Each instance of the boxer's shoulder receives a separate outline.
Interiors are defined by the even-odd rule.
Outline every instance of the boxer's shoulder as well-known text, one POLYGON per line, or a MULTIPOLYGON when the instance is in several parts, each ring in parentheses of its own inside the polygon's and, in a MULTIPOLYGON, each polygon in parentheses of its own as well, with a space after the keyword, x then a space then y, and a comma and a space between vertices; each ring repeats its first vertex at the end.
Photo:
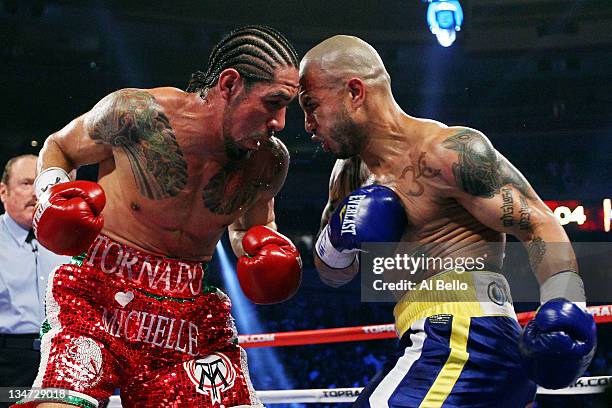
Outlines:
POLYGON ((466 127, 451 127, 441 134, 438 139, 437 148, 438 156, 443 157, 446 164, 451 164, 455 171, 468 167, 491 168, 490 171, 496 166, 499 159, 497 153, 489 139, 481 131, 466 127))
POLYGON ((453 176, 448 179, 453 181, 454 177, 453 172, 466 161, 493 165, 497 159, 497 154, 490 140, 481 131, 467 127, 453 126, 455 127, 439 127, 431 129, 424 141, 422 147, 423 151, 427 152, 427 163, 431 166, 440 169, 442 176, 446 175, 453 176))
POLYGON ((193 95, 178 88, 172 87, 157 87, 159 88, 143 89, 139 89, 140 92, 145 92, 151 96, 157 104, 161 106, 165 111, 169 111, 171 112, 182 108, 186 105, 190 103, 192 98, 189 97, 193 95))
POLYGON ((472 149, 485 153, 489 151, 493 148, 489 139, 481 132, 472 128, 461 126, 454 126, 450 127, 442 126, 429 125, 423 128, 424 137, 422 138, 423 142, 422 148, 430 154, 434 156, 444 158, 449 154, 449 150, 457 152, 456 145, 464 146, 465 148, 472 149))
POLYGON ((110 93, 99 101, 86 116, 84 124, 93 139, 99 139, 106 142, 112 142, 111 137, 119 131, 148 126, 160 121, 169 126, 168 120, 164 112, 164 106, 172 93, 169 88, 144 89, 132 88, 124 88, 110 93))
POLYGON ((104 113, 133 111, 145 108, 160 109, 166 106, 172 106, 177 104, 184 103, 185 97, 187 93, 177 88, 171 87, 160 87, 156 88, 145 89, 137 88, 122 88, 110 93, 101 99, 93 108, 94 113, 104 113))
POLYGON ((270 139, 262 143, 260 148, 256 151, 254 151, 249 159, 245 170, 247 175, 257 180, 258 185, 269 187, 269 189, 276 191, 282 187, 287 174, 290 158, 289 151, 281 140, 275 137, 271 137, 270 139))
POLYGON ((106 112, 119 111, 133 109, 144 104, 149 104, 155 101, 155 89, 123 88, 110 93, 104 97, 94 106, 93 110, 99 112, 106 112))
POLYGON ((189 95, 184 91, 175 87, 158 87, 154 88, 121 88, 109 94, 108 96, 113 96, 117 97, 130 98, 146 97, 155 99, 156 100, 177 98, 189 95))
POLYGON ((437 140, 446 148, 445 144, 451 143, 455 141, 465 144, 469 144, 473 146, 487 149, 492 148, 490 140, 479 130, 463 126, 453 126, 441 130, 437 136, 437 140))
POLYGON ((255 163, 252 163, 257 166, 261 166, 261 165, 274 167, 278 169, 288 166, 290 158, 289 151, 283 142, 279 139, 275 137, 271 137, 270 139, 262 143, 260 148, 252 154, 251 160, 255 163))

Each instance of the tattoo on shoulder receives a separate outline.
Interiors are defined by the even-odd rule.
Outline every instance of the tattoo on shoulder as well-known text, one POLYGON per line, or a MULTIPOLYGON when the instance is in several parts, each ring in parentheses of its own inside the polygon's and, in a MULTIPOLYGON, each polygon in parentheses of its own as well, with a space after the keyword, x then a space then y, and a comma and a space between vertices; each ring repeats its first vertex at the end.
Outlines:
POLYGON ((265 143, 259 151, 253 154, 250 159, 242 161, 231 161, 211 178, 203 190, 202 197, 206 208, 215 214, 224 215, 231 214, 239 210, 249 208, 258 200, 260 192, 264 190, 274 190, 281 187, 274 184, 283 182, 277 179, 284 177, 289 158, 288 151, 280 141, 271 140, 265 143), (255 161, 261 160, 264 155, 265 164, 254 165, 255 161))
POLYGON ((92 113, 94 118, 89 129, 92 140, 122 149, 128 157, 140 194, 150 199, 161 199, 175 196, 187 185, 187 163, 179 146, 168 118, 152 95, 142 90, 126 89, 114 93, 108 96, 95 107, 92 113))
POLYGON ((468 194, 479 197, 492 198, 499 193, 501 187, 510 184, 517 188, 522 194, 530 198, 534 198, 530 191, 530 187, 522 175, 505 160, 499 157, 497 153, 489 141, 476 131, 465 129, 443 141, 442 146, 448 149, 458 152, 458 162, 453 164, 452 168, 455 179, 459 187, 468 194))

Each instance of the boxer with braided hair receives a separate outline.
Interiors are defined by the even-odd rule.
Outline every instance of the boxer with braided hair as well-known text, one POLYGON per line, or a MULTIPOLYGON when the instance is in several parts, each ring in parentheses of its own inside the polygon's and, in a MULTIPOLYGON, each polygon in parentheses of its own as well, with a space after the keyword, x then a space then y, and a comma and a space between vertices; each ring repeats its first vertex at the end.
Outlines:
POLYGON ((258 81, 271 81, 277 67, 298 66, 297 54, 292 45, 277 31, 269 27, 257 26, 247 26, 231 33, 215 46, 210 57, 207 72, 198 71, 194 73, 187 87, 187 92, 196 92, 205 93, 209 88, 217 83, 220 73, 225 69, 234 67, 249 86, 258 81))
POLYGON ((296 97, 298 85, 297 56, 289 42, 277 31, 264 26, 249 26, 231 32, 213 49, 207 71, 193 74, 186 93, 176 88, 124 89, 109 94, 87 112, 47 138, 38 162, 39 173, 35 185, 39 203, 34 216, 34 227, 40 242, 54 252, 74 256, 73 264, 60 266, 51 276, 46 299, 47 319, 43 326, 41 366, 34 386, 58 389, 62 392, 43 394, 18 406, 60 407, 65 406, 97 407, 120 387, 123 407, 262 407, 250 383, 245 353, 237 344, 236 333, 230 313, 230 300, 220 290, 207 284, 207 264, 227 226, 238 261, 237 272, 242 289, 253 302, 267 304, 285 301, 297 291, 301 275, 301 258, 291 240, 276 232, 274 198, 285 181, 289 160, 288 150, 274 134, 284 128, 287 105, 296 97), (72 181, 67 173, 80 165, 99 163, 99 182, 72 181))

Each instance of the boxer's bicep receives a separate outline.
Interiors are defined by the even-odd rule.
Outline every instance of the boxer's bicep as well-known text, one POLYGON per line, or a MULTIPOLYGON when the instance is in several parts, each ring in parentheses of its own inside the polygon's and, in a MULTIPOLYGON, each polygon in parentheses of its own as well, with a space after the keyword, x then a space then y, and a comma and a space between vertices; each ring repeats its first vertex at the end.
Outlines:
POLYGON ((487 138, 478 132, 467 129, 444 140, 443 146, 450 151, 454 152, 454 156, 447 157, 445 169, 449 180, 453 182, 454 198, 475 218, 484 225, 493 230, 514 235, 525 244, 531 265, 541 281, 555 271, 573 267, 575 262, 571 250, 564 256, 560 256, 548 243, 569 242, 567 235, 550 210, 541 200, 522 174, 504 157, 495 150, 487 138))
MULTIPOLYGON (((137 143, 141 132, 136 128, 146 121, 138 119, 144 116, 154 116, 149 113, 150 109, 143 109, 144 105, 151 103, 136 103, 136 95, 148 93, 133 89, 122 89, 105 96, 89 111, 74 120, 61 130, 50 136, 47 143, 51 149, 59 149, 67 161, 71 163, 75 168, 86 164, 98 163, 113 157, 113 148, 137 143)), ((149 94, 149 100, 153 98, 149 94)))
POLYGON ((550 212, 521 173, 504 157, 496 151, 488 139, 481 133, 471 129, 463 129, 441 142, 446 152, 443 168, 443 178, 452 184, 452 195, 476 218, 491 229, 519 236, 534 232, 534 222, 539 222, 550 212), (530 211, 532 216, 528 221, 523 212, 530 211))
POLYGON ((112 150, 110 146, 97 144, 90 138, 85 125, 86 114, 73 119, 70 123, 60 130, 50 135, 46 140, 39 156, 38 165, 38 171, 51 167, 60 167, 68 171, 75 169, 83 165, 93 163, 97 163, 112 157, 112 150))
POLYGON ((271 154, 271 156, 265 156, 267 162, 261 166, 266 169, 260 176, 264 179, 260 181, 267 186, 264 192, 264 196, 275 197, 282 188, 287 177, 290 159, 289 151, 281 140, 273 136, 269 141, 265 143, 265 147, 271 154))
POLYGON ((519 189, 511 185, 505 185, 500 188, 498 193, 488 198, 473 196, 467 193, 458 191, 455 198, 472 216, 489 228, 496 231, 513 235, 523 241, 534 239, 543 224, 555 219, 552 214, 539 198, 526 198, 519 189))

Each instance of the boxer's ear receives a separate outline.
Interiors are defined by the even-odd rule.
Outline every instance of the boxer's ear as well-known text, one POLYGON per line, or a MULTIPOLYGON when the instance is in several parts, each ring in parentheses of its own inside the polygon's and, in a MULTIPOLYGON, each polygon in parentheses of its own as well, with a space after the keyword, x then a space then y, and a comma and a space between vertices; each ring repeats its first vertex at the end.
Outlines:
POLYGON ((356 108, 360 107, 363 103, 365 98, 366 88, 364 83, 361 79, 357 78, 352 78, 347 82, 347 86, 350 93, 352 106, 356 108))
POLYGON ((236 95, 241 81, 241 77, 239 72, 233 68, 229 68, 222 71, 219 75, 217 86, 221 95, 225 100, 229 101, 231 97, 236 95))

